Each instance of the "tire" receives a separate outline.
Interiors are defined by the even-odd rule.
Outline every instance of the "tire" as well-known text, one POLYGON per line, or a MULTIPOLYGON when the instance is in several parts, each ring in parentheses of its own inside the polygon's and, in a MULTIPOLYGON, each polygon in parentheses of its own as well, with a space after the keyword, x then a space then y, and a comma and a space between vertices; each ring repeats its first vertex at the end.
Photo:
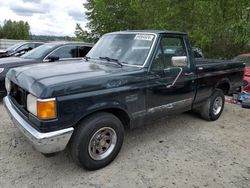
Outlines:
POLYGON ((219 89, 215 89, 213 93, 200 109, 200 114, 203 119, 210 121, 214 121, 218 119, 223 111, 224 108, 225 98, 223 91, 219 89), (217 103, 217 107, 216 105, 217 103))
POLYGON ((121 148, 123 143, 124 133, 124 128, 120 120, 115 116, 109 113, 102 112, 104 113, 98 113, 91 116, 87 118, 80 123, 75 130, 71 140, 70 147, 72 157, 74 161, 82 167, 88 170, 96 170, 104 167, 110 163, 115 159, 119 152, 121 148))

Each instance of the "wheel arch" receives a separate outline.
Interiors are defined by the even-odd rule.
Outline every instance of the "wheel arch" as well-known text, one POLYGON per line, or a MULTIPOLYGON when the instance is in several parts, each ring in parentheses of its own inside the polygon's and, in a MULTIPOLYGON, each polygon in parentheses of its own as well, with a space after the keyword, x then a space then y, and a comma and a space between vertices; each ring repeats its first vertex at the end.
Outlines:
POLYGON ((218 84, 215 85, 215 89, 221 89, 223 91, 224 95, 229 94, 230 88, 231 87, 230 84, 230 80, 226 78, 223 79, 216 83, 218 84))
POLYGON ((77 121, 76 126, 80 125, 83 120, 93 115, 98 113, 105 112, 112 114, 118 118, 122 123, 124 127, 124 129, 130 129, 131 125, 131 119, 129 115, 126 110, 123 109, 119 107, 105 107, 107 108, 96 109, 89 112, 85 114, 77 121))

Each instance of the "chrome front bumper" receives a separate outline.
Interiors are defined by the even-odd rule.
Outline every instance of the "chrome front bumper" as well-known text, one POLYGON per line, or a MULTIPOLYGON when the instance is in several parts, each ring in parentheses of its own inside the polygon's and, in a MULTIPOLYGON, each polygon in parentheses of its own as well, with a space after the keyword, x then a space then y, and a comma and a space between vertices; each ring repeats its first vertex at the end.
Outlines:
POLYGON ((53 153, 64 150, 66 147, 69 141, 74 130, 74 128, 73 127, 60 130, 46 133, 42 133, 33 128, 31 124, 29 123, 23 118, 18 114, 8 96, 5 96, 3 100, 5 108, 6 108, 14 124, 18 127, 21 132, 31 143, 36 149, 42 153, 47 154, 53 153))

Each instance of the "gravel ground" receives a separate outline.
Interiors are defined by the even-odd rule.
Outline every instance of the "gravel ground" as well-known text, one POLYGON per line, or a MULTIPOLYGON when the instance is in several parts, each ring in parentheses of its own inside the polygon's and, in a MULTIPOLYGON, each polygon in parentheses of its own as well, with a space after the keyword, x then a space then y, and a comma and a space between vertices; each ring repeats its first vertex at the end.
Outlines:
POLYGON ((182 187, 191 187, 195 188, 202 187, 210 187, 215 188, 220 187, 231 188, 250 187, 250 118, 248 109, 242 109, 238 105, 226 104, 224 112, 219 120, 212 122, 205 121, 190 113, 185 113, 168 119, 162 120, 150 126, 139 129, 127 131, 125 137, 125 141, 121 151, 115 161, 105 168, 97 171, 87 171, 74 164, 67 150, 51 158, 47 158, 36 151, 30 145, 12 124, 3 106, 2 102, 0 102, 0 183, 1 188, 10 187, 92 187, 96 188, 109 187, 127 187, 131 188, 136 187, 182 187))

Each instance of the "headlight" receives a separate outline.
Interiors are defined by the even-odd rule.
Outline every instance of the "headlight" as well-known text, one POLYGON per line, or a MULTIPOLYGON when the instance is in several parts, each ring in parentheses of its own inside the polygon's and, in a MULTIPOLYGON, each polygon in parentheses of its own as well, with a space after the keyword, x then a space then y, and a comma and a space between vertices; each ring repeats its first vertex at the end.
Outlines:
POLYGON ((1 74, 4 70, 4 68, 0 68, 0 72, 1 74))
POLYGON ((5 81, 5 87, 8 94, 11 90, 11 82, 6 76, 5 81))
POLYGON ((27 108, 29 112, 36 116, 40 119, 52 119, 56 118, 56 102, 55 98, 49 99, 39 99, 36 97, 30 94, 27 97, 27 108))

